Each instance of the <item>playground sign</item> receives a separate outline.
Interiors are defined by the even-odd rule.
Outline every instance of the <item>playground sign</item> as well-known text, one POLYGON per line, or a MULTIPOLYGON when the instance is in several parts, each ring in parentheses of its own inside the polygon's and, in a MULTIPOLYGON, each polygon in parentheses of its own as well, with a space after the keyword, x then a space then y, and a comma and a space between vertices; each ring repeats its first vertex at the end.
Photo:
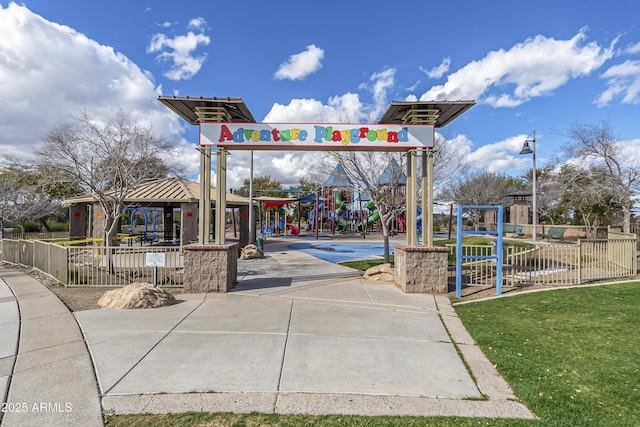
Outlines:
POLYGON ((218 146, 233 149, 254 149, 277 150, 287 149, 310 150, 373 150, 390 151, 420 148, 434 148, 434 125, 372 125, 338 123, 334 124, 286 123, 201 123, 199 146, 218 146))
POLYGON ((165 253, 155 253, 147 252, 145 255, 145 262, 146 266, 151 267, 164 267, 165 265, 165 253))

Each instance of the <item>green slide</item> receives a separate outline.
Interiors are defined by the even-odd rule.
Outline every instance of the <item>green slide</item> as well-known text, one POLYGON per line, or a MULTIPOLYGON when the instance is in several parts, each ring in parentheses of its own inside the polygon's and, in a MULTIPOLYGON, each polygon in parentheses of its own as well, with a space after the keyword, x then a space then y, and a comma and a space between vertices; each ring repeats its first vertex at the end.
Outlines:
MULTIPOLYGON (((372 212, 372 215, 367 219, 366 226, 368 226, 376 222, 380 217, 380 216, 379 212, 376 207, 372 201, 368 201, 367 205, 367 209, 371 212, 372 212)), ((362 232, 362 222, 357 223, 357 230, 358 232, 362 232)))
POLYGON ((346 210, 346 204, 342 201, 341 196, 339 191, 335 193, 336 203, 337 208, 335 212, 336 230, 337 233, 341 233, 348 230, 348 223, 343 217, 342 219, 342 215, 346 210))

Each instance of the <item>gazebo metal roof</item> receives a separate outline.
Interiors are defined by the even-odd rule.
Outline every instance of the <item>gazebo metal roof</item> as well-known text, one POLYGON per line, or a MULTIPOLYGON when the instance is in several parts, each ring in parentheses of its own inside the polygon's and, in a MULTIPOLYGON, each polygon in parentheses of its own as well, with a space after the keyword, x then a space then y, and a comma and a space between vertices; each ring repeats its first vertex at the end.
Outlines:
MULTIPOLYGON (((145 183, 128 194, 125 201, 128 204, 150 205, 159 204, 194 203, 199 202, 200 196, 200 184, 197 182, 178 177, 172 177, 145 183)), ((249 199, 232 193, 226 193, 227 207, 249 206, 249 199)), ((92 203, 98 200, 92 195, 83 195, 64 200, 65 204, 71 205, 82 203, 92 203)), ((215 189, 211 188, 211 200, 215 206, 215 189)))

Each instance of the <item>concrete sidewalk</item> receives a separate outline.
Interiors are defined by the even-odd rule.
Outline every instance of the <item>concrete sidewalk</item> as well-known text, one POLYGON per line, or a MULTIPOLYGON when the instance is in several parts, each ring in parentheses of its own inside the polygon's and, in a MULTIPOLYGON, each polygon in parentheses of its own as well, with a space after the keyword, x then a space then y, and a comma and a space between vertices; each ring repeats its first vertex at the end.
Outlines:
POLYGON ((0 358, 0 392, 4 400, 1 426, 67 426, 71 425, 100 426, 104 424, 94 369, 81 332, 73 316, 57 297, 37 281, 16 268, 0 267, 0 358))
POLYGON ((0 387, 9 388, 8 402, 71 402, 73 412, 51 414, 31 413, 6 413, 2 425, 102 425, 102 413, 159 413, 191 411, 332 414, 455 416, 498 418, 534 418, 528 409, 515 401, 516 397, 468 335, 445 296, 405 294, 392 285, 364 280, 355 271, 288 248, 289 242, 269 242, 266 259, 239 261, 238 272, 240 283, 228 294, 185 294, 177 305, 155 309, 137 310, 100 309, 73 313, 77 322, 51 292, 15 268, 0 268, 0 275, 10 287, 0 285, 0 333, 7 344, 0 344, 0 387), (20 344, 16 352, 17 323, 21 321, 20 344), (39 355, 37 363, 25 355, 39 355), (77 329, 79 323, 86 345, 77 329), (7 368, 16 360, 15 369, 7 368))

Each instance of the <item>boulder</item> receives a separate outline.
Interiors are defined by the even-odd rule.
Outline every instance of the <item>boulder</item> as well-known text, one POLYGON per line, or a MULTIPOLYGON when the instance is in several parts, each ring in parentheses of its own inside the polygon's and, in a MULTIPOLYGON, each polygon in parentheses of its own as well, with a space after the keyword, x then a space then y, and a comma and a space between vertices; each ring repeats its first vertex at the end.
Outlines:
POLYGON ((394 282, 395 278, 395 273, 393 268, 390 263, 386 263, 367 269, 362 277, 369 280, 377 281, 381 281, 394 282))
POLYGON ((166 290, 155 287, 149 283, 133 283, 118 289, 110 290, 103 295, 98 302, 99 306, 105 308, 123 309, 146 308, 154 308, 166 306, 174 304, 176 301, 174 296, 166 290))
POLYGON ((248 244, 241 250, 240 259, 246 259, 263 258, 264 256, 264 252, 258 248, 255 244, 248 244))

